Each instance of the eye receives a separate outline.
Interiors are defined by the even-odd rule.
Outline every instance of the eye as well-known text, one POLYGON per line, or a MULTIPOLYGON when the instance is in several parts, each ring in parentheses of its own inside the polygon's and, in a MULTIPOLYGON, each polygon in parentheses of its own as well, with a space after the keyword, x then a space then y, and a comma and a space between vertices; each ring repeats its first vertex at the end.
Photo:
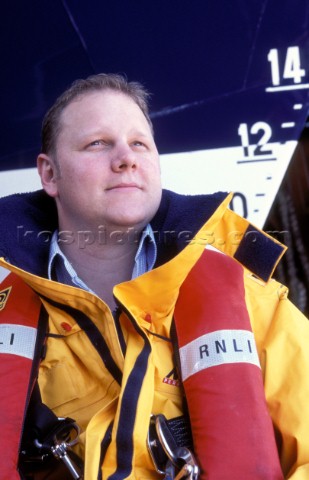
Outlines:
POLYGON ((97 139, 99 140, 95 140, 89 143, 86 148, 93 148, 100 147, 104 146, 103 147, 108 145, 109 144, 105 141, 101 139, 97 139))
POLYGON ((139 147, 145 147, 146 149, 146 144, 144 142, 138 141, 134 141, 133 144, 134 146, 139 147))

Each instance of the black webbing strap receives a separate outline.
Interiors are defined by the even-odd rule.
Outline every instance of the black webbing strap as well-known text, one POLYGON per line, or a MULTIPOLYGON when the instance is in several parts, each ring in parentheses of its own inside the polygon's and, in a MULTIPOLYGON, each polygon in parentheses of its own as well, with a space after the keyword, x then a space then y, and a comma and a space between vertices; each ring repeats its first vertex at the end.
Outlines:
POLYGON ((178 417, 173 418, 166 421, 167 426, 175 442, 178 447, 187 447, 191 449, 193 448, 193 442, 191 430, 190 422, 188 417, 183 415, 178 417))

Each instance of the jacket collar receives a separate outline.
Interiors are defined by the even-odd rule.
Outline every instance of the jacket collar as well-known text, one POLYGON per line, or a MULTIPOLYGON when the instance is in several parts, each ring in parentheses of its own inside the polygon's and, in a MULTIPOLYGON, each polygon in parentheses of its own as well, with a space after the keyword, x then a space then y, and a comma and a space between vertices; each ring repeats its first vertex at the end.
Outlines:
MULTIPOLYGON (((54 231, 58 226, 57 212, 54 200, 41 190, 36 192, 11 195, 0 200, 0 257, 4 257, 10 263, 39 276, 47 277, 48 256, 51 238, 54 231)), ((161 204, 151 224, 154 231, 158 247, 157 265, 161 265, 175 256, 183 249, 205 222, 213 213, 225 197, 226 193, 218 193, 211 195, 205 195, 189 196, 177 194, 167 190, 163 190, 161 204)))

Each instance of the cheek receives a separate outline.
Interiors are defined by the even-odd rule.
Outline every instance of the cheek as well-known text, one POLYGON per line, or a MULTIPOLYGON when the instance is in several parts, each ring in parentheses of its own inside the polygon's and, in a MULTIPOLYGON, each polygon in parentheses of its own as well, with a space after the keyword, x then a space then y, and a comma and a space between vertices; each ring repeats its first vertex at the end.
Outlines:
POLYGON ((77 185, 83 185, 85 186, 94 182, 94 180, 98 178, 98 174, 90 172, 92 171, 86 168, 81 168, 71 167, 66 169, 62 171, 62 179, 68 186, 68 184, 73 188, 77 188, 77 185))
POLYGON ((163 188, 162 187, 161 170, 160 165, 155 165, 152 172, 151 179, 154 185, 155 186, 159 189, 163 188))
POLYGON ((158 160, 154 159, 155 160, 151 160, 144 165, 143 168, 143 174, 149 177, 150 178, 155 178, 153 179, 160 178, 161 176, 161 168, 160 164, 158 160))

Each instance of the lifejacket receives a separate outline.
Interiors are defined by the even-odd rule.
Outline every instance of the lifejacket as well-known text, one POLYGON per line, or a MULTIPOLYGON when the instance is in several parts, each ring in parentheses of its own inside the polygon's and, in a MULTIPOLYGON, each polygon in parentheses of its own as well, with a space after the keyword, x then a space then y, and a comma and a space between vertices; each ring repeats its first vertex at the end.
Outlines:
POLYGON ((41 310, 41 302, 37 295, 15 274, 1 268, 2 278, 0 296, 0 349, 1 355, 0 396, 1 426, 0 445, 1 451, 5 453, 5 461, 1 461, 1 479, 20 479, 17 469, 21 434, 23 428, 25 415, 36 377, 31 374, 37 369, 43 340, 38 334, 38 326, 41 310))
POLYGON ((181 373, 187 400, 195 452, 201 471, 201 480, 224 480, 231 478, 258 480, 282 480, 283 476, 280 464, 273 426, 267 407, 264 392, 262 375, 254 339, 246 306, 243 276, 243 268, 231 259, 221 254, 206 250, 189 274, 181 288, 174 315, 179 348, 181 373))
POLYGON ((1 462, 0 476, 1 480, 28 478, 28 474, 39 474, 40 470, 56 472, 56 476, 49 475, 48 478, 62 479, 81 478, 78 474, 81 470, 80 459, 70 452, 74 459, 69 458, 67 449, 62 451, 56 448, 66 446, 63 441, 68 439, 72 429, 75 429, 75 421, 69 418, 58 419, 48 407, 42 403, 37 382, 40 361, 44 356, 48 319, 47 314, 38 295, 16 274, 0 267, 0 273, 2 280, 0 287, 0 352, 1 356, 0 393, 1 430, 0 441, 1 451, 5 452, 5 461, 1 462), (59 464, 55 467, 62 458, 65 454, 64 465, 59 464), (41 442, 36 448, 35 441, 41 442), (77 473, 72 477, 71 472, 77 473), (38 462, 37 457, 41 457, 38 462))
MULTIPOLYGON (((262 381, 255 346, 243 297, 243 269, 232 260, 222 254, 205 251, 181 287, 174 314, 179 347, 182 375, 189 411, 195 452, 201 471, 201 479, 226 479, 231 472, 242 471, 243 478, 280 480, 282 476, 271 421, 266 407, 262 381), (226 294, 222 298, 222 289, 226 294)), ((14 366, 14 371, 22 372, 23 388, 20 381, 2 399, 1 412, 6 411, 6 420, 13 414, 14 427, 11 431, 10 442, 5 441, 6 434, 1 436, 4 450, 10 449, 10 458, 5 475, 1 478, 20 478, 17 471, 20 436, 30 393, 33 387, 31 359, 20 355, 16 351, 3 354, 2 368, 14 366), (13 409, 8 408, 7 399, 9 394, 19 398, 19 406, 13 409), (15 477, 10 474, 13 470, 15 477)), ((34 326, 25 327, 36 329, 40 310, 40 302, 36 294, 12 272, 1 285, 3 307, 0 313, 1 330, 11 312, 11 307, 18 297, 22 299, 28 313, 35 311, 37 315, 30 315, 34 326)), ((15 319, 20 325, 29 321, 22 315, 15 319)), ((32 358, 37 335, 33 334, 31 354, 32 358)), ((6 344, 12 343, 12 331, 7 337, 6 344)), ((4 422, 10 430, 12 422, 4 422)), ((2 379, 6 378, 6 368, 2 379)))

